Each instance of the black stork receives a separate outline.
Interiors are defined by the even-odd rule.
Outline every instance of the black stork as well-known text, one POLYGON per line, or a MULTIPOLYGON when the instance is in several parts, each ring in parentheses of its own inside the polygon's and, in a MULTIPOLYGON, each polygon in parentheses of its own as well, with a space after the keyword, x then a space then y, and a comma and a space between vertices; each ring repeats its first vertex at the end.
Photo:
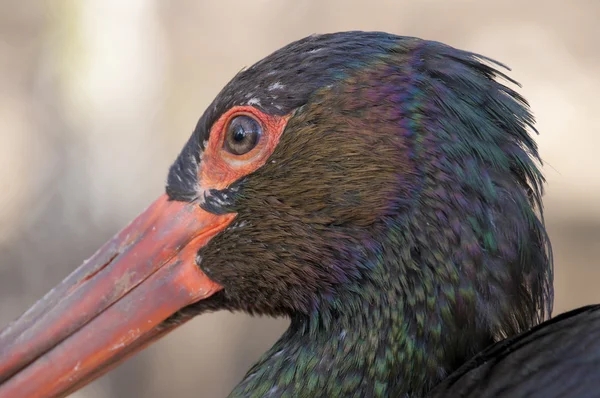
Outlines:
POLYGON ((582 396, 598 395, 599 318, 597 306, 566 315, 530 330, 549 316, 552 304, 552 261, 541 214, 542 178, 536 145, 529 134, 534 120, 523 97, 499 81, 507 78, 489 59, 439 43, 375 32, 347 32, 311 36, 286 46, 235 76, 208 107, 168 174, 166 193, 0 335, 0 397, 57 397, 72 393, 194 316, 208 311, 227 310, 292 318, 289 329, 252 368, 230 395, 257 397, 373 397, 468 396, 547 397, 574 390, 582 396), (571 382, 567 390, 558 387, 571 382))

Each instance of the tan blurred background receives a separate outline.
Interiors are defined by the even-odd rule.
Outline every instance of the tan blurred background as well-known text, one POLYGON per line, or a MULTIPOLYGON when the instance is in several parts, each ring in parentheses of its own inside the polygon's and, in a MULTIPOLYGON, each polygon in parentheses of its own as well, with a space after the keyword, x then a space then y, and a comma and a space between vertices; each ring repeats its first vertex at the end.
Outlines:
MULTIPOLYGON (((441 41, 509 63, 538 119, 540 145, 547 178, 546 215, 556 260, 556 313, 600 299, 600 161, 597 148, 600 143, 600 1, 562 1, 337 1, 279 0, 229 1, 86 0, 25 2, 17 0, 0 0, 0 327, 14 319, 162 192, 167 169, 188 137, 201 113, 220 89, 235 73, 285 44, 309 34, 347 30, 380 30, 441 41)), ((254 319, 242 314, 220 313, 199 318, 74 396, 81 397, 225 397, 253 361, 286 329, 286 320, 254 319)))

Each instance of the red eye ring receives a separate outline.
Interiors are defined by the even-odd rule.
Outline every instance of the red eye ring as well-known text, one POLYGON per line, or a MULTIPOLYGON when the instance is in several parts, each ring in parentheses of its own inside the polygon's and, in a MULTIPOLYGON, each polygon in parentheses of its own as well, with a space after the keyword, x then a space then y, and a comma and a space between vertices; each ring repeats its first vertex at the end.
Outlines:
POLYGON ((278 116, 267 114, 251 106, 235 106, 223 114, 213 125, 210 132, 209 139, 201 156, 199 175, 199 180, 200 189, 223 189, 242 177, 255 171, 265 163, 274 150, 289 119, 290 115, 278 116), (228 128, 233 119, 242 116, 246 116, 254 120, 261 129, 261 133, 255 145, 245 153, 241 154, 230 153, 226 148, 225 143, 228 128))

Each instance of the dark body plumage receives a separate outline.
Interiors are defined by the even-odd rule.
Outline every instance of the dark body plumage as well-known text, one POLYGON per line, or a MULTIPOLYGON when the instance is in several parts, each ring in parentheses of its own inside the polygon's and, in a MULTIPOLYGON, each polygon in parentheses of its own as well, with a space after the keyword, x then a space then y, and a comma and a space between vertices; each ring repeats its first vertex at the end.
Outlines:
POLYGON ((235 76, 208 108, 169 174, 167 192, 173 199, 190 201, 197 198, 197 172, 212 123, 225 111, 234 105, 252 105, 269 114, 292 115, 274 152, 264 166, 225 189, 203 192, 203 207, 213 213, 237 212, 236 221, 198 253, 199 265, 210 278, 225 287, 223 291, 188 308, 170 320, 211 310, 225 309, 292 318, 291 327, 249 372, 231 396, 422 396, 471 357, 494 342, 526 330, 543 320, 550 311, 552 268, 544 226, 538 214, 543 179, 535 163, 539 154, 527 130, 534 123, 524 98, 495 79, 503 76, 481 57, 438 43, 380 33, 349 32, 312 36, 285 47, 235 76))
POLYGON ((600 304, 578 309, 558 316, 527 332, 496 344, 478 355, 445 380, 428 395, 429 398, 440 398, 444 397, 469 398, 501 397, 512 398, 539 397, 552 398, 572 397, 585 398, 600 397, 600 308, 600 304))

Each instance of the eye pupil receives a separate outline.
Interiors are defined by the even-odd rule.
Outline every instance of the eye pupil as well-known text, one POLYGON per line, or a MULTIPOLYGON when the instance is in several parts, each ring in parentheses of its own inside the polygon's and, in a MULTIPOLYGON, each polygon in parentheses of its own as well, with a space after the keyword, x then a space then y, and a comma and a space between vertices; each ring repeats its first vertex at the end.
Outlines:
POLYGON ((245 139, 246 135, 246 134, 242 127, 238 125, 235 130, 233 134, 233 138, 236 142, 240 143, 241 142, 245 139))
POLYGON ((224 148, 229 152, 235 155, 241 155, 247 153, 256 146, 262 133, 262 129, 259 123, 253 118, 247 115, 241 115, 233 118, 228 124, 224 143, 224 148))

